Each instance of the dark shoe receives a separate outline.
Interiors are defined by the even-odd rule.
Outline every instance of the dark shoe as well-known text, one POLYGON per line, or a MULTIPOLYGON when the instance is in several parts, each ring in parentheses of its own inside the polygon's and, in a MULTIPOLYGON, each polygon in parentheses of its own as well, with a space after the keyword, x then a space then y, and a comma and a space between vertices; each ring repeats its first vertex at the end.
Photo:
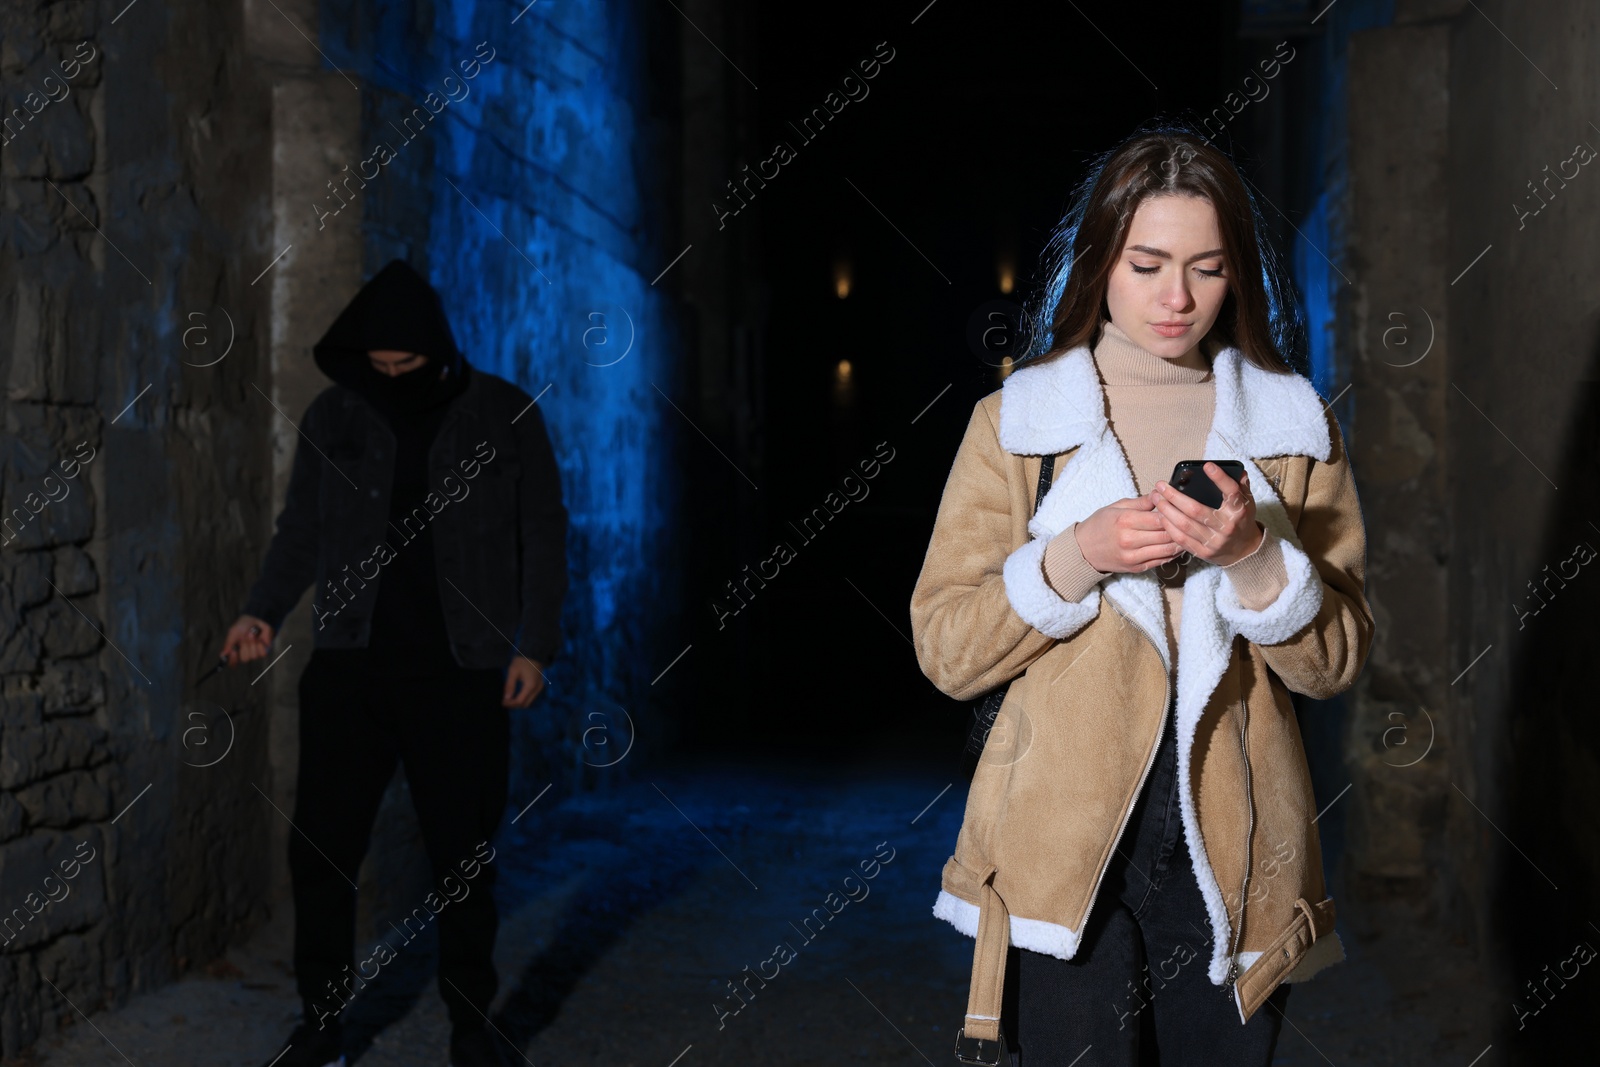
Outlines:
POLYGON ((499 1042, 492 1032, 485 1027, 469 1028, 455 1027, 452 1031, 450 1046, 450 1067, 507 1067, 507 1062, 502 1053, 499 1042))
POLYGON ((342 1051, 342 1035, 340 1025, 335 1022, 321 1028, 312 1023, 302 1023, 297 1026, 284 1046, 268 1063, 265 1067, 345 1067, 345 1058, 342 1051))

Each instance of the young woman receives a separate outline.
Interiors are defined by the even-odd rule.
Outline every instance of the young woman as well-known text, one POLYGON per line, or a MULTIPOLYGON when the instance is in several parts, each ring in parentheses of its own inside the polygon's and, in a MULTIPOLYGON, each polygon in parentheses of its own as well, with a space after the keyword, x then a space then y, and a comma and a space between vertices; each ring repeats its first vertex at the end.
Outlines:
POLYGON ((1158 1045, 1162 1064, 1268 1065, 1290 987, 1343 956, 1323 878, 1313 790, 1289 692, 1327 699, 1356 682, 1375 630, 1364 592, 1365 536, 1357 494, 1337 421, 1312 386, 1283 359, 1298 326, 1289 291, 1259 239, 1260 215, 1230 160, 1188 130, 1159 128, 1136 135, 1098 161, 1056 237, 1054 269, 1038 316, 1049 343, 975 406, 949 475, 910 610, 920 667, 945 694, 966 701, 1011 682, 969 790, 963 824, 933 912, 976 940, 972 985, 956 1052, 967 1062, 999 1063, 1001 1028, 1023 1067, 1138 1063, 1141 1040, 1158 1045), (1221 494, 1211 508, 1168 485, 1176 462, 1193 458, 1221 494), (1033 511, 1043 458, 1053 457, 1053 485, 1033 511), (1242 461, 1237 483, 1211 460, 1242 461))

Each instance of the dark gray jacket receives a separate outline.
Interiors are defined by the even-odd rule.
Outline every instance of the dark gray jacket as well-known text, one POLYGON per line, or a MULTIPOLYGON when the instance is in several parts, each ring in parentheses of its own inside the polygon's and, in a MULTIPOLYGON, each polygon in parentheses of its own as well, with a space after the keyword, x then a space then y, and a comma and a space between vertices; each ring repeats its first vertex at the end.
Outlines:
MULTIPOLYGON (((305 412, 285 502, 261 572, 243 610, 278 629, 308 586, 314 586, 313 627, 317 649, 366 648, 382 570, 424 526, 431 526, 440 602, 455 662, 467 668, 504 668, 516 653, 548 665, 559 655, 561 606, 567 589, 565 542, 567 522, 556 461, 540 410, 520 387, 473 367, 462 392, 451 400, 430 450, 425 505, 392 523, 389 517, 397 438, 385 420, 356 389, 337 384, 320 394, 305 412)), ((338 364, 376 336, 350 326, 371 318, 359 299, 329 334, 347 350, 342 353, 326 339, 317 348, 318 363, 338 379, 344 374, 338 364)), ((436 302, 418 288, 418 316, 431 328, 445 331, 433 349, 454 349, 436 302)), ((401 283, 426 288, 426 283, 397 268, 387 272, 378 290, 401 283)))

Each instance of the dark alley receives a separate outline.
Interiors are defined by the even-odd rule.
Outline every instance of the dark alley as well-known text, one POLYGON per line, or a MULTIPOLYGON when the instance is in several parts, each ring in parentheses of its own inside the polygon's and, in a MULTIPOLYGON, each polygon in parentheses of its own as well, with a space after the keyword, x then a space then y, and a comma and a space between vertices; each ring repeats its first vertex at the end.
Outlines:
POLYGON ((1595 621, 1585 598, 1600 516, 1586 501, 1600 458, 1600 183, 1585 174, 1600 142, 1600 8, 1572 0, 1216 0, 1174 5, 897 3, 835 10, 704 0, 276 0, 175 6, 155 0, 18 0, 0 26, 0 1067, 600 1064, 1417 1065, 1496 1067, 1590 1062, 1600 911, 1600 729, 1581 690, 1595 621))

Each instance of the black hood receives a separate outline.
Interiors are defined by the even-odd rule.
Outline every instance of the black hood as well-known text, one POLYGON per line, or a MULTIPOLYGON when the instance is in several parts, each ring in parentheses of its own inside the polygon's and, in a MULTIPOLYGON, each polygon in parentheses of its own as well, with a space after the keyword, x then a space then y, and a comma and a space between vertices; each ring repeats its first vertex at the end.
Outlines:
POLYGON ((451 395, 461 387, 467 372, 466 359, 456 346, 440 297, 424 276, 403 260, 394 259, 366 282, 312 349, 317 365, 332 381, 372 397, 374 382, 384 377, 370 367, 367 351, 381 349, 417 352, 428 356, 428 366, 414 372, 436 380, 441 365, 449 371, 443 384, 451 395))

